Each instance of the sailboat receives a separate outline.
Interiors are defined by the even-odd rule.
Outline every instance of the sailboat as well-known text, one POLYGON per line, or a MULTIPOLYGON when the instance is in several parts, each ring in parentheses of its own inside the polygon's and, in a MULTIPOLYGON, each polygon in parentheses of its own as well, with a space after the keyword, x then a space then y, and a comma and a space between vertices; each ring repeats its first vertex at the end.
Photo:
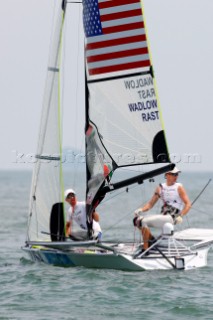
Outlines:
MULTIPOLYGON (((207 265, 207 254, 213 242, 213 230, 190 229, 174 232, 172 225, 167 225, 154 243, 148 248, 149 254, 141 250, 141 243, 134 243, 114 241, 110 242, 92 238, 91 221, 92 212, 96 209, 105 197, 119 189, 135 184, 140 184, 147 180, 172 170, 175 166, 170 162, 168 148, 162 122, 162 117, 156 92, 155 80, 148 42, 144 18, 143 2, 139 0, 83 0, 82 3, 69 0, 59 0, 59 11, 50 54, 36 157, 32 181, 26 242, 22 248, 32 260, 64 267, 72 267, 81 266, 89 268, 102 268, 133 271, 164 269, 182 269, 187 270, 207 265), (61 67, 64 24, 67 8, 77 4, 82 6, 85 40, 85 62, 82 66, 85 70, 85 88, 81 91, 85 96, 85 109, 86 195, 87 223, 88 227, 87 238, 80 241, 65 238, 66 213, 64 203, 64 190, 62 158, 63 147, 62 138, 61 86, 61 67), (112 178, 115 171, 119 168, 155 165, 155 169, 115 182, 112 178)), ((74 106, 72 101, 70 107, 74 106)))

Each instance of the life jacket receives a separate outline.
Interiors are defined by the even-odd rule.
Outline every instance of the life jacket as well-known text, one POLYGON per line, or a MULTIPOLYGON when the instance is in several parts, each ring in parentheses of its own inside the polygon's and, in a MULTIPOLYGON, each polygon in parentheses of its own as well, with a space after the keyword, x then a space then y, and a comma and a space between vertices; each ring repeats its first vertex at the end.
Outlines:
POLYGON ((169 186, 165 183, 161 183, 163 184, 160 184, 160 197, 163 202, 163 205, 161 209, 161 213, 164 215, 169 214, 174 218, 178 216, 183 207, 184 204, 182 200, 179 195, 178 188, 180 186, 182 186, 182 184, 178 183, 172 184, 174 185, 169 186))

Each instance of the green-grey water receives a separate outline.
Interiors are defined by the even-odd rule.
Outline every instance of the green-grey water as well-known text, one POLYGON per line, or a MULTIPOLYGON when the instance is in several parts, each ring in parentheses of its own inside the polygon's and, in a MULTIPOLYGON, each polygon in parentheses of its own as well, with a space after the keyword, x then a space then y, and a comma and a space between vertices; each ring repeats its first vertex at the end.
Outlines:
MULTIPOLYGON (((209 252, 208 266, 200 269, 188 271, 156 271, 132 272, 79 268, 63 268, 34 263, 29 260, 21 248, 25 241, 31 173, 26 171, 1 171, 0 177, 1 212, 0 253, 0 319, 10 320, 23 319, 43 320, 56 319, 94 319, 103 320, 112 318, 120 320, 127 319, 202 319, 213 319, 213 250, 209 252)), ((136 187, 121 195, 122 202, 117 201, 115 197, 111 201, 106 201, 99 209, 104 236, 107 240, 112 236, 133 238, 134 234, 132 223, 132 216, 129 212, 129 207, 137 208, 138 203, 136 187), (110 212, 110 206, 116 215, 112 216, 110 212), (117 228, 111 227, 114 221, 117 228)), ((189 214, 187 224, 193 227, 200 227, 213 228, 212 195, 213 187, 211 183, 194 205, 189 214)), ((180 179, 184 184, 191 199, 194 200, 210 177, 212 173, 182 173, 180 179)), ((151 189, 155 188, 155 183, 151 183, 151 189)), ((147 191, 146 198, 152 195, 147 191)))

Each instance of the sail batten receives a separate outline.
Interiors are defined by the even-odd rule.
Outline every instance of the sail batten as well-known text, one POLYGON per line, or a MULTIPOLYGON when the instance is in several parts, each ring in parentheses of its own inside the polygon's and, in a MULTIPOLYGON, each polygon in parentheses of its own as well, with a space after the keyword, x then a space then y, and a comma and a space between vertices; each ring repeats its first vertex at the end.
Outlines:
POLYGON ((128 80, 128 77, 136 76, 140 76, 145 75, 152 74, 151 68, 149 68, 149 70, 144 71, 136 73, 132 73, 132 72, 128 74, 129 73, 122 74, 120 75, 110 76, 103 79, 104 78, 99 78, 91 80, 89 80, 87 81, 88 85, 90 83, 100 82, 111 81, 111 80, 127 78, 128 80))
POLYGON ((52 67, 48 67, 48 71, 57 72, 59 72, 59 68, 52 67))

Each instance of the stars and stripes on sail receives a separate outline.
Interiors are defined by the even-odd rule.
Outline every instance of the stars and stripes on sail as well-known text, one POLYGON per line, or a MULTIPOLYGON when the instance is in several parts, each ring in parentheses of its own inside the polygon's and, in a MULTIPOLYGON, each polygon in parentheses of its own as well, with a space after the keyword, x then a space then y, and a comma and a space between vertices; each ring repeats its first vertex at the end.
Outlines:
POLYGON ((86 56, 88 71, 90 76, 114 72, 146 67, 150 67, 150 59, 147 44, 143 18, 140 0, 83 0, 84 9, 83 10, 83 17, 86 40, 86 56))

